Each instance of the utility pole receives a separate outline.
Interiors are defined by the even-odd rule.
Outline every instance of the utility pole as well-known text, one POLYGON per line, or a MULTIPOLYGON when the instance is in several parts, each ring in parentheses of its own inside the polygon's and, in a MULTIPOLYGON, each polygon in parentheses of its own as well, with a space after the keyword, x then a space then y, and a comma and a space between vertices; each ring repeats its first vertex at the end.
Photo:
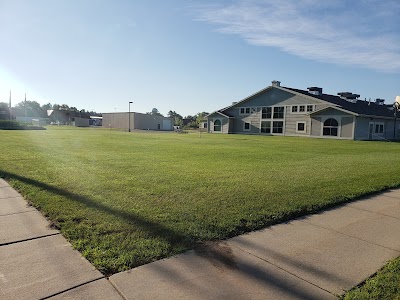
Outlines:
POLYGON ((23 103, 25 103, 24 107, 25 105, 25 123, 27 123, 27 112, 26 97, 26 92, 25 95, 25 102, 23 103))
POLYGON ((128 132, 131 132, 131 125, 130 118, 131 120, 130 116, 131 114, 130 109, 130 105, 134 102, 130 101, 129 104, 128 120, 129 123, 128 126, 129 130, 128 128, 128 132))

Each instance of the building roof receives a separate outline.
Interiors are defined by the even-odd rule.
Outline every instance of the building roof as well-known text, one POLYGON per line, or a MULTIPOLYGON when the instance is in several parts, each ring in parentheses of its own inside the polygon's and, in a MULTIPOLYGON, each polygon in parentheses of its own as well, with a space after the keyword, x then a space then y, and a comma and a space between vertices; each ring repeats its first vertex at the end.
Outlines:
POLYGON ((340 93, 340 94, 353 96, 353 99, 347 100, 343 97, 322 93, 322 89, 318 87, 309 87, 310 91, 302 90, 293 88, 285 87, 278 85, 273 85, 265 88, 241 100, 219 110, 213 112, 206 116, 207 117, 215 113, 216 113, 229 118, 235 118, 227 113, 228 108, 237 106, 241 103, 255 96, 265 92, 273 88, 276 88, 297 94, 299 94, 321 100, 332 104, 332 108, 334 108, 349 112, 354 115, 364 116, 394 118, 394 111, 390 109, 392 105, 380 105, 374 102, 354 99, 359 97, 359 95, 348 93, 340 93), (309 93, 313 91, 321 92, 320 94, 309 93))
POLYGON ((373 102, 361 100, 356 100, 353 102, 351 102, 338 96, 326 94, 315 95, 308 92, 309 91, 302 90, 286 87, 281 88, 288 90, 311 97, 319 99, 330 103, 342 109, 359 115, 370 116, 395 117, 393 110, 390 110, 387 105, 380 105, 373 102))

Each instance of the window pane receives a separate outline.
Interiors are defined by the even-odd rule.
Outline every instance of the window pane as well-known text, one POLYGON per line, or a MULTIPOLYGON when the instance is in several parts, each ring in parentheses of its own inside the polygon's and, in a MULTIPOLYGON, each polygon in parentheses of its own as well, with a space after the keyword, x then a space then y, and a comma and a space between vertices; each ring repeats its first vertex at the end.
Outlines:
POLYGON ((269 118, 270 119, 272 115, 272 108, 271 107, 267 107, 267 118, 269 118))
POLYGON ((313 110, 313 105, 307 105, 307 112, 312 112, 313 110))
POLYGON ((261 124, 261 132, 264 133, 271 133, 271 122, 269 121, 262 121, 261 124))
POLYGON ((240 108, 240 114, 244 114, 245 113, 245 109, 244 108, 240 108))
POLYGON ((323 130, 323 135, 328 135, 326 136, 332 135, 329 133, 331 133, 330 129, 332 128, 324 127, 323 130))
POLYGON ((272 117, 279 119, 283 119, 284 117, 284 107, 274 107, 274 116, 272 117))
POLYGON ((298 110, 298 106, 292 106, 292 112, 297 112, 298 110))
POLYGON ((221 121, 219 120, 215 120, 214 123, 214 131, 221 131, 221 121))
POLYGON ((250 123, 245 122, 244 124, 244 128, 245 130, 249 130, 250 128, 250 123))
POLYGON ((250 114, 250 108, 246 108, 245 111, 246 109, 246 114, 250 114))
POLYGON ((305 123, 298 123, 297 126, 297 130, 300 131, 305 131, 305 123))
POLYGON ((300 112, 304 112, 305 111, 305 107, 306 106, 303 105, 299 106, 299 110, 300 112))
POLYGON ((273 124, 273 133, 283 133, 283 122, 281 121, 274 121, 273 124))
POLYGON ((338 134, 338 128, 331 128, 331 134, 329 135, 333 136, 337 136, 338 134))

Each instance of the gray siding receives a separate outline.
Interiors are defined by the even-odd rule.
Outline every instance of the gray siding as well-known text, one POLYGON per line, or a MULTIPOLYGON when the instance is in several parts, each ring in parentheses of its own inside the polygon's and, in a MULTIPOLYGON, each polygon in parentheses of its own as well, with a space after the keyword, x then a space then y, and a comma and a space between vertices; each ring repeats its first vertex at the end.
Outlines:
MULTIPOLYGON (((369 129, 369 122, 378 123, 384 123, 384 135, 372 135, 372 140, 379 140, 386 139, 390 140, 394 138, 394 120, 391 120, 379 118, 361 117, 357 117, 356 119, 355 140, 370 140, 369 129)), ((399 138, 399 132, 397 132, 397 138, 399 138)), ((399 122, 399 120, 396 121, 399 122)), ((400 129, 400 127, 397 128, 400 129)))
MULTIPOLYGON (((102 127, 109 128, 115 128, 119 129, 128 130, 129 125, 128 122, 128 114, 129 113, 126 112, 122 113, 103 113, 103 120, 102 127)), ((131 113, 131 127, 133 130, 133 113, 131 113)))
POLYGON ((349 139, 353 138, 353 115, 338 110, 332 109, 327 109, 312 115, 312 119, 318 118, 320 122, 312 122, 312 136, 316 136, 332 138, 329 136, 324 136, 322 130, 323 124, 326 120, 330 118, 334 118, 338 122, 339 126, 338 134, 337 138, 349 139))
POLYGON ((209 117, 209 132, 212 133, 229 133, 229 119, 225 117, 217 115, 212 116, 214 117, 209 117), (217 119, 221 121, 221 131, 219 132, 215 132, 214 129, 214 121, 217 120, 217 119))
POLYGON ((310 118, 308 115, 300 114, 287 114, 286 117, 286 125, 285 134, 288 135, 309 135, 310 131, 310 118), (297 123, 300 122, 305 122, 306 124, 306 131, 304 132, 297 132, 297 123))
POLYGON ((320 117, 312 117, 311 120, 311 136, 321 136, 321 130, 322 126, 321 119, 320 117))
POLYGON ((353 117, 342 117, 341 122, 341 132, 340 136, 342 137, 351 138, 353 137, 353 117))

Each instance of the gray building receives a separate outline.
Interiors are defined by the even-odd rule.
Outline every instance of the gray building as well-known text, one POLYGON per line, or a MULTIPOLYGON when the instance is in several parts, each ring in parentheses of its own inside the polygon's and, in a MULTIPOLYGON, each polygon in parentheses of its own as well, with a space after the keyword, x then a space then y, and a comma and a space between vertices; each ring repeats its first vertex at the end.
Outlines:
MULTIPOLYGON (((146 130, 173 131, 173 119, 161 116, 148 114, 144 114, 135 112, 130 112, 130 126, 131 130, 135 129, 146 130)), ((121 113, 102 113, 102 127, 111 128, 115 128, 122 129, 127 131, 129 128, 129 112, 123 112, 121 113)))
POLYGON ((400 135, 400 122, 395 119, 393 105, 384 105, 384 100, 380 99, 373 101, 358 100, 359 95, 347 92, 339 93, 335 95, 324 94, 322 88, 316 87, 311 87, 306 90, 302 90, 281 86, 279 81, 273 81, 272 85, 238 102, 234 102, 232 105, 209 114, 207 117, 208 133, 235 133, 294 136, 362 140, 373 140, 398 139, 400 135))

